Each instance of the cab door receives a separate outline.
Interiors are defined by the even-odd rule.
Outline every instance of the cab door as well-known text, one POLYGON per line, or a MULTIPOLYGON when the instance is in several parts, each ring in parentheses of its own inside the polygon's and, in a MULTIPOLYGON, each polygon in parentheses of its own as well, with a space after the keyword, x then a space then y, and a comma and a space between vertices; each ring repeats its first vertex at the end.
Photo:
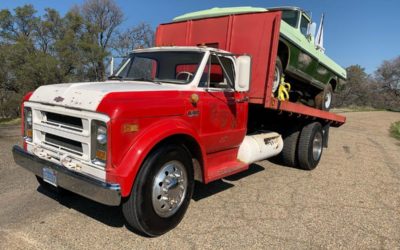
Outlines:
POLYGON ((204 71, 200 86, 204 90, 200 92, 199 108, 201 113, 200 122, 200 135, 205 146, 207 153, 212 153, 237 147, 241 144, 246 133, 248 103, 235 92, 233 88, 235 80, 235 70, 234 63, 231 57, 215 54, 211 54, 207 65, 204 71))

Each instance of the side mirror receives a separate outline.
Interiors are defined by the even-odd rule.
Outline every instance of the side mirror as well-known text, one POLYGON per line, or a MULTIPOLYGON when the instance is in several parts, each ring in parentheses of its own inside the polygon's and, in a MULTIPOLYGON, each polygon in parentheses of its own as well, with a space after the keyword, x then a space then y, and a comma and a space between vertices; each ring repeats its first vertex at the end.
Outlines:
POLYGON ((314 22, 310 24, 308 28, 307 34, 307 38, 310 40, 314 39, 316 32, 316 28, 317 26, 315 22, 314 22))
POLYGON ((248 55, 243 55, 236 58, 236 63, 237 67, 235 86, 235 90, 241 92, 245 92, 249 90, 251 77, 251 57, 248 55))

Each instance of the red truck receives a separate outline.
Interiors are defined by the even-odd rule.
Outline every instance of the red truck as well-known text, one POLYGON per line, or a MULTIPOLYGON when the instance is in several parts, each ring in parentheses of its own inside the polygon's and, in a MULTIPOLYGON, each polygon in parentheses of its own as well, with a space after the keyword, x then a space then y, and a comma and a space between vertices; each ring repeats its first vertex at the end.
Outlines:
POLYGON ((156 38, 157 47, 134 50, 112 77, 107 82, 89 83, 59 84, 43 86, 24 97, 22 108, 23 147, 13 146, 14 162, 34 173, 42 186, 66 189, 103 204, 121 206, 127 223, 137 231, 149 236, 161 235, 178 225, 185 213, 192 196, 195 180, 206 183, 246 170, 254 162, 276 156, 282 160, 283 164, 309 170, 314 169, 320 161, 323 149, 328 143, 329 128, 344 125, 345 117, 272 97, 271 92, 279 37, 280 11, 250 13, 163 24, 158 27, 156 38))

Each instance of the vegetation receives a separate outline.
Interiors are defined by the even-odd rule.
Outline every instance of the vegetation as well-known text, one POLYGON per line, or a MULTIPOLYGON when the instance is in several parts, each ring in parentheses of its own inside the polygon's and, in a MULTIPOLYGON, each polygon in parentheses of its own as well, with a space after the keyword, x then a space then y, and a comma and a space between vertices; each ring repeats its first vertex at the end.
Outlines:
POLYGON ((0 119, 0 126, 9 125, 17 125, 21 124, 21 119, 19 118, 8 118, 4 119, 0 119))
POLYGON ((393 123, 390 128, 390 132, 391 136, 399 140, 400 140, 400 121, 396 121, 398 122, 393 123))
POLYGON ((113 0, 87 0, 80 6, 74 7, 63 16, 55 9, 46 9, 44 16, 38 16, 34 6, 26 5, 16 8, 12 11, 6 9, 0 10, 0 118, 11 118, 18 117, 20 111, 19 104, 24 94, 35 89, 41 85, 65 82, 90 81, 104 81, 106 73, 107 59, 112 55, 120 56, 124 55, 135 46, 147 47, 152 45, 154 33, 150 26, 144 23, 122 30, 118 28, 124 19, 123 12, 113 0))
POLYGON ((353 65, 347 68, 348 79, 346 83, 337 87, 336 102, 335 108, 341 107, 340 108, 352 106, 355 107, 368 107, 380 110, 385 110, 400 111, 400 56, 395 59, 388 61, 384 61, 379 67, 373 76, 366 73, 364 68, 359 65, 353 65))

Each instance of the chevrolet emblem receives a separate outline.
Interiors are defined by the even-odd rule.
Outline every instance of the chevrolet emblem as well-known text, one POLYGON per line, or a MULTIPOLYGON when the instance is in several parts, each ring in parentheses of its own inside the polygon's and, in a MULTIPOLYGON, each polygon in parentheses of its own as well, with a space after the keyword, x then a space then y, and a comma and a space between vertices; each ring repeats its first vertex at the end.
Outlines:
POLYGON ((54 100, 56 102, 61 102, 65 99, 63 97, 59 96, 57 97, 55 97, 54 100))

